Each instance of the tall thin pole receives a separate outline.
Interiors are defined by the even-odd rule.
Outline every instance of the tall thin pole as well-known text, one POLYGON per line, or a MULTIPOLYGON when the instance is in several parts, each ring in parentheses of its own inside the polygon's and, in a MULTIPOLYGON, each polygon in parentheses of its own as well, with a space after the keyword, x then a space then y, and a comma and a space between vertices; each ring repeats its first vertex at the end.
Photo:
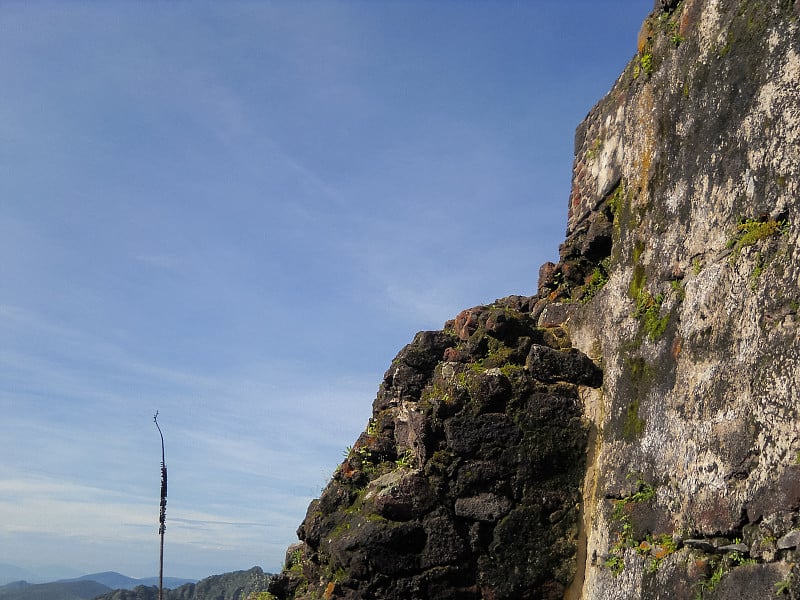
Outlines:
POLYGON ((163 567, 164 545, 164 537, 166 526, 167 482, 167 470, 165 462, 165 451, 163 434, 157 421, 158 412, 157 410, 153 418, 161 438, 162 457, 161 466, 161 488, 160 507, 159 526, 160 544, 159 567, 159 591, 158 600, 163 600, 163 567))

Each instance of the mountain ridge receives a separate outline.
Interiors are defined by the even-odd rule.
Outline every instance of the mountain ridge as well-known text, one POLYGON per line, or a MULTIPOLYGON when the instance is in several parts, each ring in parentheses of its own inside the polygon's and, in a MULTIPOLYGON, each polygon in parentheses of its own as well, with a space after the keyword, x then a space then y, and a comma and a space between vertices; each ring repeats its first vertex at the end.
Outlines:
POLYGON ((58 582, 32 584, 22 581, 16 582, 0 587, 0 599, 5 600, 89 600, 108 592, 112 589, 95 581, 86 581, 58 582))
MULTIPOLYGON (((120 600, 156 600, 158 596, 158 577, 136 579, 111 571, 85 575, 77 578, 43 583, 29 583, 25 581, 16 581, 0 586, 0 600, 91 600, 95 599, 120 600)), ((265 590, 270 576, 259 567, 254 567, 248 570, 230 572, 210 576, 198 581, 168 577, 164 578, 165 588, 164 599, 169 600, 244 600, 251 595, 265 590)))
MULTIPOLYGON (((102 584, 112 589, 132 589, 137 586, 142 585, 146 586, 157 585, 159 580, 157 576, 145 578, 133 578, 114 571, 106 571, 97 573, 89 574, 78 577, 58 580, 53 583, 62 583, 82 581, 94 581, 102 584)), ((164 588, 174 588, 189 583, 195 583, 198 581, 193 579, 173 577, 163 577, 164 588)))

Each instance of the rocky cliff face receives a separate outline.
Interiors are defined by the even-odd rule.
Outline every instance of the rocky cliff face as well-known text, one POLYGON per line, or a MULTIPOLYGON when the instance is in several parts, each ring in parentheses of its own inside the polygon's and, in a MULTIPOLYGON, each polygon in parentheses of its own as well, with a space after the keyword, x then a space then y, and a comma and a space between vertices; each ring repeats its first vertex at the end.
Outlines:
POLYGON ((536 297, 512 297, 462 312, 440 332, 423 332, 396 357, 381 386, 370 423, 298 530, 301 543, 289 550, 285 572, 271 584, 271 592, 280 598, 562 598, 611 599, 800 597, 800 461, 799 214, 800 170, 800 0, 660 0, 639 34, 638 52, 615 85, 579 127, 567 234, 559 264, 543 265, 536 297))
POLYGON ((530 314, 530 299, 514 297, 463 312, 440 332, 422 332, 400 352, 387 372, 373 407, 373 417, 318 501, 312 503, 298 533, 302 543, 290 549, 285 574, 270 589, 280 597, 315 598, 511 598, 534 597, 560 598, 575 573, 581 485, 584 477, 588 427, 582 416, 579 388, 601 385, 602 373, 585 354, 570 348, 566 331, 560 326, 540 326, 530 314))

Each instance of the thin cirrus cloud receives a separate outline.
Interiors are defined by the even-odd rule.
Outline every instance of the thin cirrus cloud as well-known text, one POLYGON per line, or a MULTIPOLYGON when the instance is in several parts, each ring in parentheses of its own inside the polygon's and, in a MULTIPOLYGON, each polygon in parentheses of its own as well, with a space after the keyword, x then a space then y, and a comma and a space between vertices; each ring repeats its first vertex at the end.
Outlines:
MULTIPOLYGON (((58 547, 60 543, 69 544, 78 555, 82 553, 93 554, 92 547, 112 546, 122 540, 129 545, 130 556, 125 559, 146 564, 152 559, 136 549, 138 545, 145 549, 155 540, 155 516, 158 507, 147 497, 136 497, 100 487, 84 485, 49 477, 32 477, 29 473, 17 478, 5 471, 0 486, 0 515, 3 525, 0 535, 20 542, 11 555, 3 556, 4 560, 30 562, 37 558, 42 563, 60 560, 58 547), (49 536, 37 543, 43 530, 50 531, 49 536)), ((170 545, 173 557, 197 556, 199 560, 211 553, 243 546, 251 551, 264 546, 264 536, 292 525, 284 514, 252 510, 249 515, 263 520, 237 521, 226 519, 226 513, 192 510, 177 500, 167 507, 170 545)), ((91 563, 84 565, 78 562, 77 567, 91 568, 91 563)))

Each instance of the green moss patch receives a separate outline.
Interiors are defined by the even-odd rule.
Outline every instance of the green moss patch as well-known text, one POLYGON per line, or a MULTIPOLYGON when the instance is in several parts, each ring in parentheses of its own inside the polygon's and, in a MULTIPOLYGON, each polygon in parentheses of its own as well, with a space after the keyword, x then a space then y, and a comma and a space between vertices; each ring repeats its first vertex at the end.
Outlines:
POLYGON ((765 220, 745 219, 740 221, 734 233, 728 241, 727 247, 733 249, 733 255, 734 259, 738 256, 743 248, 754 245, 765 239, 778 235, 786 231, 788 227, 787 221, 771 219, 765 220))

